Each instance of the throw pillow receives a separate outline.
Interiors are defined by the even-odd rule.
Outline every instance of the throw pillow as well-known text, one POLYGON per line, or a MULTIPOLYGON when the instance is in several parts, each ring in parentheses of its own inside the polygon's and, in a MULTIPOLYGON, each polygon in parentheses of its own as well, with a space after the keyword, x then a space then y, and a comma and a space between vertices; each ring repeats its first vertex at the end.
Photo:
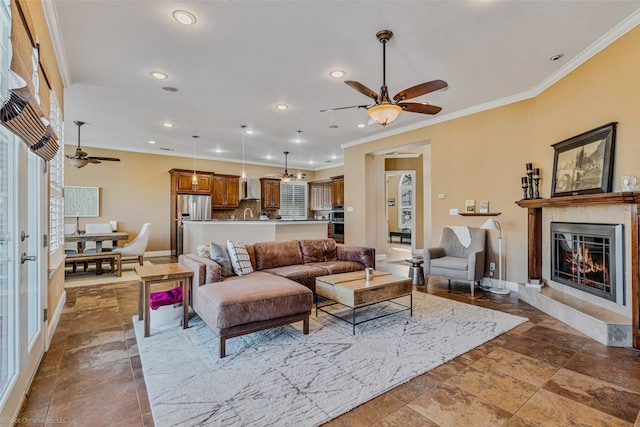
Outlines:
POLYGON ((245 246, 243 242, 232 242, 231 240, 227 240, 227 247, 232 266, 235 273, 239 276, 245 275, 253 272, 253 268, 251 264, 249 255, 245 246))
POLYGON ((221 273, 222 277, 227 277, 235 275, 229 254, 226 248, 221 245, 211 242, 210 245, 210 258, 221 266, 221 273))
POLYGON ((200 245, 196 247, 197 253, 197 255, 204 258, 210 258, 210 251, 209 246, 205 245, 200 245))

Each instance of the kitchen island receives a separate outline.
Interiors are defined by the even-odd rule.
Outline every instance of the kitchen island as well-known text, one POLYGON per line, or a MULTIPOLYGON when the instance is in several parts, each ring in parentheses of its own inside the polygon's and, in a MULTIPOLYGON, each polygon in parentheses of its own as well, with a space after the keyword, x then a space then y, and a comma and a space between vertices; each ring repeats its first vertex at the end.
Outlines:
POLYGON ((247 244, 269 241, 279 241, 301 239, 322 239, 327 238, 327 220, 312 220, 302 221, 280 220, 258 221, 222 220, 212 220, 208 221, 183 221, 183 253, 195 253, 198 245, 207 245, 211 242, 225 245, 227 240, 241 241, 247 244))

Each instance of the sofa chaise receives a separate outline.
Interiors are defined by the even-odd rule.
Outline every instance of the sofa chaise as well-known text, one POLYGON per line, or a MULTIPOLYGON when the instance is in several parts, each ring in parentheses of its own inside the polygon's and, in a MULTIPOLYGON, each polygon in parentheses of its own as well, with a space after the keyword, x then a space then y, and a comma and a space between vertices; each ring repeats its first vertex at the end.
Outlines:
POLYGON ((315 277, 362 270, 366 267, 375 267, 375 249, 371 248, 338 244, 332 239, 300 240, 262 242, 245 246, 250 262, 249 273, 231 274, 223 268, 223 262, 193 254, 181 254, 178 262, 194 270, 190 305, 219 338, 220 357, 226 357, 226 339, 302 320, 303 324, 303 333, 307 334, 315 287, 315 277))

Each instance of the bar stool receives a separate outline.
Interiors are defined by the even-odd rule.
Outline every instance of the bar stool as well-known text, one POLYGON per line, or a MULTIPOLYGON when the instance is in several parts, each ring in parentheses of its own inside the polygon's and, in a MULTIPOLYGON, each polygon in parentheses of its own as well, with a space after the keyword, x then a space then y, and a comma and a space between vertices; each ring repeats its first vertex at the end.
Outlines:
POLYGON ((412 285, 417 286, 425 284, 424 271, 422 266, 424 259, 420 257, 416 257, 411 259, 406 259, 411 265, 409 269, 409 277, 412 278, 412 285))

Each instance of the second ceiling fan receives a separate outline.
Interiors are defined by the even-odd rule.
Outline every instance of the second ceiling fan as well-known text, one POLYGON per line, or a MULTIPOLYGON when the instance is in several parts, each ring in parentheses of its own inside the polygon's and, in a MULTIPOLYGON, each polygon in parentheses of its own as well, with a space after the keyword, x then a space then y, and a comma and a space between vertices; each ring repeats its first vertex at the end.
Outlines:
POLYGON ((75 155, 71 156, 67 155, 66 156, 70 161, 71 164, 77 168, 81 168, 85 166, 90 163, 98 164, 104 161, 120 161, 119 158, 106 157, 92 156, 88 156, 88 153, 82 150, 80 143, 80 127, 86 123, 82 121, 73 121, 78 127, 78 141, 76 150, 75 155))
POLYGON ((448 86, 446 82, 442 80, 435 80, 423 83, 406 89, 399 92, 391 100, 386 83, 386 43, 392 38, 393 34, 391 30, 381 30, 376 35, 377 39, 383 46, 383 81, 379 94, 360 83, 356 81, 345 81, 346 84, 366 96, 371 98, 376 102, 372 105, 356 105, 344 107, 333 108, 321 110, 321 112, 339 110, 353 108, 366 108, 369 116, 380 125, 385 126, 394 121, 399 115, 401 111, 406 111, 425 114, 436 114, 441 111, 441 107, 423 103, 415 102, 403 102, 406 100, 415 98, 435 91, 447 88, 448 86))

